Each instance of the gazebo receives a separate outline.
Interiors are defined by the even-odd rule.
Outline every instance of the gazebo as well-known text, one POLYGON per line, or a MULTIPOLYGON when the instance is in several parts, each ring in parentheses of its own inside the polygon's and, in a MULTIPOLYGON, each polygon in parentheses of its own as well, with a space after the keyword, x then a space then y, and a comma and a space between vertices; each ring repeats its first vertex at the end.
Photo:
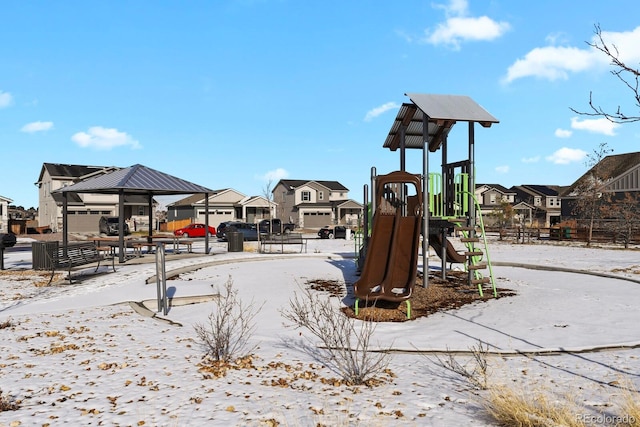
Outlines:
MULTIPOLYGON (((147 198, 149 209, 149 236, 153 235, 153 197, 161 195, 173 195, 203 193, 205 200, 205 226, 208 231, 209 213, 208 197, 213 190, 136 163, 135 165, 121 169, 58 189, 51 193, 62 195, 63 237, 62 246, 68 246, 68 222, 67 209, 69 196, 79 193, 108 194, 117 194, 119 198, 119 263, 125 262, 124 225, 124 214, 125 196, 135 195, 147 198)), ((205 253, 209 253, 209 233, 205 234, 205 253)))

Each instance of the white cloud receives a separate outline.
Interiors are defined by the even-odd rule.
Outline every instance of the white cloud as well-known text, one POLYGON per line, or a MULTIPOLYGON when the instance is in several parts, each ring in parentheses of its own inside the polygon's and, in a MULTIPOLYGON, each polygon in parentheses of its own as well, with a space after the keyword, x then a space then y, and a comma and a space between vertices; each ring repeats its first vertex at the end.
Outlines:
POLYGON ((452 0, 447 4, 434 6, 444 10, 447 17, 446 21, 437 25, 434 31, 430 32, 426 30, 425 42, 436 45, 445 45, 457 50, 462 42, 469 41, 489 41, 500 37, 511 28, 507 22, 498 22, 486 16, 474 17, 468 16, 468 2, 465 0, 452 0))
POLYGON ((21 131, 24 132, 28 133, 32 133, 49 130, 53 128, 53 122, 49 121, 45 122, 39 121, 35 121, 37 122, 32 122, 25 125, 21 128, 21 131))
POLYGON ((567 138, 571 137, 573 132, 570 130, 568 130, 559 128, 555 130, 554 135, 559 138, 567 138))
MULTIPOLYGON (((614 32, 602 31, 602 38, 611 49, 614 45, 619 54, 619 59, 628 65, 632 65, 640 61, 640 51, 637 47, 640 43, 640 25, 631 31, 621 32, 614 32)), ((600 53, 602 60, 608 64, 609 61, 604 54, 600 53)), ((599 42, 594 34, 594 36, 591 41, 593 43, 599 42)))
POLYGON ((286 170, 282 168, 278 168, 267 172, 262 176, 258 178, 264 181, 270 181, 274 183, 277 183, 280 179, 284 179, 288 177, 290 173, 286 170))
POLYGON ((611 122, 605 118, 589 119, 580 120, 578 117, 572 117, 571 120, 571 128, 578 130, 582 130, 594 133, 612 136, 616 136, 615 129, 621 125, 620 124, 611 122))
POLYGON ((510 169, 510 167, 506 165, 502 165, 495 168, 495 170, 497 173, 504 174, 508 173, 510 169))
POLYGON ((365 116, 364 121, 370 121, 386 112, 386 111, 398 108, 401 106, 394 102, 388 102, 367 112, 365 116))
POLYGON ((520 160, 524 163, 535 163, 539 161, 540 160, 540 156, 533 156, 535 157, 523 158, 520 160))
POLYGON ((557 164, 567 164, 580 161, 584 159, 587 154, 588 153, 580 149, 575 149, 564 147, 554 152, 552 155, 546 157, 547 161, 557 164))
POLYGON ((598 62, 598 58, 592 50, 586 50, 573 47, 565 47, 547 46, 549 47, 536 48, 527 53, 524 58, 518 60, 508 68, 506 77, 503 79, 505 83, 509 83, 517 79, 525 77, 538 77, 547 79, 552 81, 560 79, 566 80, 570 72, 580 72, 588 69, 598 62))
POLYGON ((106 128, 99 126, 89 127, 88 132, 78 132, 71 137, 72 141, 76 142, 81 148, 89 147, 102 150, 109 150, 116 147, 123 146, 131 146, 131 148, 136 149, 142 148, 139 142, 125 132, 121 132, 114 128, 106 128))
POLYGON ((443 9, 448 16, 455 15, 453 16, 464 15, 468 12, 468 0, 450 0, 448 4, 434 4, 433 7, 437 9, 443 9))
MULTIPOLYGON (((530 77, 536 77, 551 80, 568 79, 570 73, 581 72, 598 67, 610 67, 610 61, 605 54, 591 47, 580 48, 567 46, 546 46, 534 48, 523 57, 519 59, 509 67, 502 82, 509 83, 519 78, 530 77)), ((637 48, 640 43, 640 26, 631 31, 625 32, 601 32, 603 39, 610 48, 616 47, 621 60, 629 64, 637 63, 640 59, 640 52, 637 48)), ((555 43, 559 40, 555 34, 547 37, 547 42, 555 43)), ((594 35, 590 42, 594 44, 600 43, 594 35)))
POLYGON ((0 108, 4 108, 10 106, 13 102, 13 98, 11 94, 7 92, 0 91, 0 108))

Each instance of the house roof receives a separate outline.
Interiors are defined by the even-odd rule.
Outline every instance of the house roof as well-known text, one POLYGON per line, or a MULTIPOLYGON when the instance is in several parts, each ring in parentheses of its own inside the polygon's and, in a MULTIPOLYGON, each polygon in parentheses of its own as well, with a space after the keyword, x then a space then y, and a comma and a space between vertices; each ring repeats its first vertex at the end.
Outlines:
POLYGON ((558 192, 559 186, 537 185, 533 185, 530 184, 526 185, 517 186, 533 191, 532 192, 538 193, 545 196, 557 196, 558 192))
POLYGON ((200 193, 212 193, 213 190, 147 167, 139 164, 135 165, 82 181, 56 190, 51 193, 88 193, 117 194, 121 192, 128 194, 139 194, 170 195, 200 193))
POLYGON ((400 146, 400 135, 404 126, 405 148, 423 149, 424 145, 423 130, 423 120, 426 115, 428 122, 427 139, 429 150, 433 152, 438 150, 453 126, 457 121, 468 122, 477 122, 485 127, 489 127, 494 123, 500 122, 468 96, 406 93, 413 103, 403 103, 399 110, 383 146, 395 152, 400 146))
POLYGON ((96 174, 108 172, 119 169, 119 167, 113 166, 93 166, 68 164, 48 163, 43 163, 43 165, 37 183, 42 182, 44 172, 47 171, 51 177, 62 178, 84 179, 96 174))
POLYGON ((580 186, 596 171, 600 178, 606 181, 616 178, 633 168, 640 165, 640 152, 634 152, 632 153, 627 153, 607 156, 591 168, 577 180, 562 192, 563 195, 568 195, 575 191, 580 186))
POLYGON ((478 188, 484 186, 494 189, 504 194, 510 193, 514 193, 514 191, 503 186, 499 184, 476 184, 476 188, 478 188))
POLYGON ((355 201, 351 199, 347 199, 349 200, 339 201, 335 202, 336 206, 340 207, 341 208, 349 208, 362 209, 364 205, 355 201))
POLYGON ((297 188, 303 185, 313 182, 317 183, 335 191, 348 191, 348 188, 347 188, 337 181, 312 180, 301 180, 285 179, 281 179, 280 183, 291 189, 297 188))
MULTIPOLYGON (((233 188, 225 188, 223 189, 214 190, 209 196, 209 203, 220 204, 226 205, 239 203, 248 197, 233 188), (238 197, 234 200, 221 201, 215 199, 225 195, 227 193, 235 193, 238 197)), ((166 205, 169 207, 180 206, 184 206, 205 205, 205 199, 203 194, 194 194, 170 203, 166 205)))

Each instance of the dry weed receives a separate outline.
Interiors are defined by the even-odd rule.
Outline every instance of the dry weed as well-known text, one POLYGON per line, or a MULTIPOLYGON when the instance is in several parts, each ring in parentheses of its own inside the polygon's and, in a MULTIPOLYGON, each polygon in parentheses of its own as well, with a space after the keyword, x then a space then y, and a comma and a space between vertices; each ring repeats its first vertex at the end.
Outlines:
POLYGON ((552 394, 545 390, 539 390, 529 395, 525 394, 523 390, 511 388, 506 386, 491 386, 488 391, 488 396, 484 403, 484 407, 491 417, 495 419, 500 425, 530 427, 564 426, 565 427, 585 427, 585 423, 578 415, 578 410, 573 400, 565 398, 561 401, 553 398, 552 394))

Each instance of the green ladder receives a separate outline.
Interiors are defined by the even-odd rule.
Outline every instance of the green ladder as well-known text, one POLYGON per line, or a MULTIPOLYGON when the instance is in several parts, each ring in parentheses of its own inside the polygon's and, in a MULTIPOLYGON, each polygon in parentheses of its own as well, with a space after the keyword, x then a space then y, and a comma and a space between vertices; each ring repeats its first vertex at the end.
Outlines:
POLYGON ((477 284, 480 296, 484 296, 483 287, 484 284, 491 284, 494 297, 497 297, 497 291, 488 249, 488 245, 482 216, 479 204, 475 196, 467 191, 463 191, 473 198, 476 211, 478 214, 478 226, 461 225, 464 219, 458 218, 449 220, 458 224, 453 230, 462 235, 460 239, 467 249, 464 253, 468 260, 465 266, 466 271, 472 274, 471 284, 477 284), (488 269, 489 274, 486 278, 481 272, 482 270, 488 269), (486 258, 486 262, 483 262, 483 258, 486 258))

